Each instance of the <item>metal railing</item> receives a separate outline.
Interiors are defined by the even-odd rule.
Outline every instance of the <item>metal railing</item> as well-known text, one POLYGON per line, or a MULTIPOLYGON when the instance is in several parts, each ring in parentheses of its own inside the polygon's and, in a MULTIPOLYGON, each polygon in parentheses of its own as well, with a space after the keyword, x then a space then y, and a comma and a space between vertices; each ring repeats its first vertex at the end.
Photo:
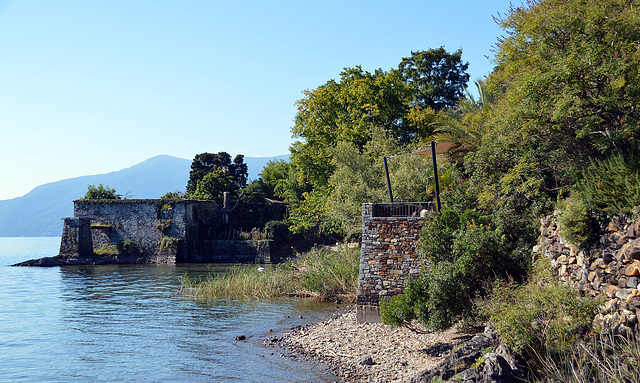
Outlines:
POLYGON ((372 217, 380 217, 378 218, 387 217, 420 217, 423 210, 432 211, 436 211, 436 203, 432 202, 398 202, 396 203, 377 203, 372 205, 372 217))

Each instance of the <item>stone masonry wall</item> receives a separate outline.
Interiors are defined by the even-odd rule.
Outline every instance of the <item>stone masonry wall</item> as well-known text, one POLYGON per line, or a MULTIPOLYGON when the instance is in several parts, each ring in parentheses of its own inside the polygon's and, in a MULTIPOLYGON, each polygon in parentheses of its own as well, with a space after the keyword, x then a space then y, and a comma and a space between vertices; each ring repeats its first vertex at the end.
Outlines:
POLYGON ((240 241, 216 240, 223 220, 222 204, 212 201, 188 200, 148 200, 127 199, 123 200, 74 200, 74 217, 64 219, 65 223, 60 251, 61 256, 75 256, 79 254, 89 257, 103 249, 118 247, 118 255, 101 255, 97 263, 186 263, 254 262, 267 263, 271 261, 270 252, 270 241, 240 241), (172 246, 161 246, 162 242, 172 246))
POLYGON ((91 230, 94 250, 109 245, 117 245, 127 241, 132 243, 136 252, 141 258, 140 263, 176 263, 175 254, 185 251, 185 249, 175 249, 173 259, 167 256, 166 252, 161 252, 160 246, 163 234, 158 228, 159 220, 171 220, 171 224, 163 235, 180 239, 185 238, 185 201, 147 200, 124 200, 82 200, 74 201, 74 216, 78 218, 86 218, 91 219, 91 230), (163 211, 162 206, 167 203, 171 204, 171 209, 163 211))
POLYGON ((534 253, 541 254, 551 259, 553 267, 556 271, 560 280, 573 285, 586 295, 604 298, 604 303, 594 320, 594 327, 620 334, 640 336, 640 329, 638 325, 638 318, 640 314, 640 294, 638 288, 640 280, 640 219, 633 219, 627 216, 616 216, 603 231, 598 243, 587 251, 581 249, 574 245, 566 243, 560 234, 561 230, 556 213, 541 220, 541 234, 539 243, 534 249, 534 253))
POLYGON ((379 322, 379 305, 380 299, 385 299, 402 293, 405 280, 408 276, 418 274, 423 263, 416 250, 416 246, 425 218, 417 217, 373 217, 373 204, 363 204, 363 225, 357 305, 357 322, 379 322))

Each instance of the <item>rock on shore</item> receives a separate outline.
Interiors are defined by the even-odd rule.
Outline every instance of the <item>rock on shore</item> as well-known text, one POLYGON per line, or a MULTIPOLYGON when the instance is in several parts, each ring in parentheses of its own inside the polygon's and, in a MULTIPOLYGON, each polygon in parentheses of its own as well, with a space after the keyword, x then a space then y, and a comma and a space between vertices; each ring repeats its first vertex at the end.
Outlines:
POLYGON ((283 341, 286 346, 319 362, 329 365, 334 374, 350 382, 389 382, 400 381, 415 375, 419 372, 436 367, 458 344, 470 339, 472 335, 459 332, 454 328, 444 332, 419 334, 404 328, 393 328, 380 324, 356 323, 354 308, 343 313, 337 314, 325 321, 296 329, 284 334, 283 341))

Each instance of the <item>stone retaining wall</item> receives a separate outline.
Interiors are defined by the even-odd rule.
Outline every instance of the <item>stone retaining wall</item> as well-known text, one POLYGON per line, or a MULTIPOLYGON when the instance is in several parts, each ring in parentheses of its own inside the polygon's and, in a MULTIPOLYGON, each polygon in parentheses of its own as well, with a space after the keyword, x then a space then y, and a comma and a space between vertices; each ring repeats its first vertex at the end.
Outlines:
POLYGON ((380 312, 379 307, 380 299, 387 299, 402 293, 405 280, 408 276, 418 274, 423 263, 416 251, 416 247, 425 217, 373 217, 374 204, 363 204, 363 231, 362 235, 357 309, 356 318, 359 323, 380 321, 380 312))
POLYGON ((594 320, 594 327, 625 335, 640 335, 638 320, 640 313, 640 295, 638 289, 640 278, 640 219, 633 219, 628 216, 616 216, 604 230, 596 246, 586 251, 565 242, 560 233, 561 229, 556 213, 541 220, 541 234, 539 243, 533 251, 550 258, 560 280, 575 286, 586 295, 605 298, 605 302, 594 320))

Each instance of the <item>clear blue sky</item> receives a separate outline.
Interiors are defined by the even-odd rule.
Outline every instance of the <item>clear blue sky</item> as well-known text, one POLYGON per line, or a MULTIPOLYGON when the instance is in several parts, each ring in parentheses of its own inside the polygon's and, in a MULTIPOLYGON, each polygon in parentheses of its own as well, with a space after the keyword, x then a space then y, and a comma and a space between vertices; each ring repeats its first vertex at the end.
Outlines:
POLYGON ((103 1, 69 0, 0 0, 0 126, 2 134, 0 156, 0 200, 17 197, 46 182, 122 169, 161 153, 188 159, 199 153, 224 151, 254 157, 287 154, 292 141, 290 131, 296 111, 294 102, 302 97, 301 90, 315 88, 338 76, 343 68, 361 65, 365 70, 390 69, 414 51, 444 46, 450 53, 461 48, 472 80, 486 75, 492 70, 491 48, 502 33, 491 17, 508 11, 509 0, 422 1, 328 0, 269 1, 115 0, 103 1))

